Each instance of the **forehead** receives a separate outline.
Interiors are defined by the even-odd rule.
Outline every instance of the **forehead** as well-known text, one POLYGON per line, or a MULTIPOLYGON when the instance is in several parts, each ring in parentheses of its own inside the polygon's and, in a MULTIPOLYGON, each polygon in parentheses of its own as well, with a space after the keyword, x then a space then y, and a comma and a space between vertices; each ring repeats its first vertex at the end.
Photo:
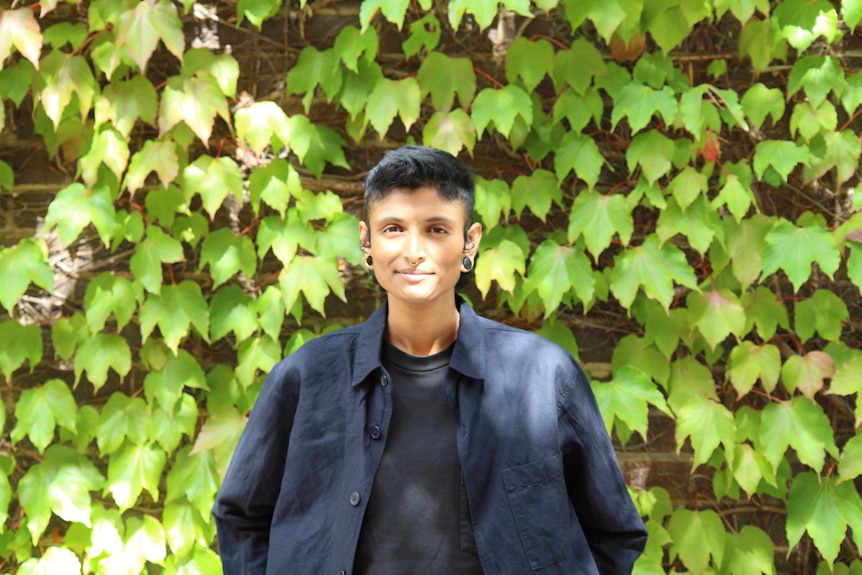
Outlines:
POLYGON ((461 198, 448 198, 443 195, 434 187, 425 186, 418 188, 408 188, 400 187, 387 190, 381 196, 370 199, 367 208, 370 219, 379 219, 397 215, 402 218, 405 214, 414 213, 421 214, 425 217, 438 215, 452 217, 457 216, 462 219, 466 218, 467 205, 461 198))

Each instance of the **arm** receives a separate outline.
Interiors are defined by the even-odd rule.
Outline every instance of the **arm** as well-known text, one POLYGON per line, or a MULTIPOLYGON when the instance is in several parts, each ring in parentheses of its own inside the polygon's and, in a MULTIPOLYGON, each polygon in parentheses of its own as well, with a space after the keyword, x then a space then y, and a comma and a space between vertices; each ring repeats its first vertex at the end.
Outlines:
POLYGON ((282 361, 270 373, 255 404, 232 459, 213 508, 217 528, 219 548, 225 575, 261 575, 266 572, 270 529, 274 508, 279 495, 289 440, 298 400, 298 380, 288 361, 282 361))
POLYGON ((593 394, 586 377, 580 368, 575 364, 570 368, 558 370, 558 387, 561 400, 560 415, 561 448, 563 455, 567 489, 600 573, 604 575, 621 575, 631 573, 633 564, 643 551, 646 542, 647 532, 627 490, 615 453, 593 394))

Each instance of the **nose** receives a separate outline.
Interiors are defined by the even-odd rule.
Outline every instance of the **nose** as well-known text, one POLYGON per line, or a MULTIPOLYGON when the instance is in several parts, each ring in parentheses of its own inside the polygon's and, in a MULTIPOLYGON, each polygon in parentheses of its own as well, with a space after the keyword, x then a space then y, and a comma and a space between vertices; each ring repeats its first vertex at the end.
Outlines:
POLYGON ((425 259, 424 247, 421 235, 417 233, 409 233, 405 248, 405 256, 411 266, 415 266, 416 265, 425 259))

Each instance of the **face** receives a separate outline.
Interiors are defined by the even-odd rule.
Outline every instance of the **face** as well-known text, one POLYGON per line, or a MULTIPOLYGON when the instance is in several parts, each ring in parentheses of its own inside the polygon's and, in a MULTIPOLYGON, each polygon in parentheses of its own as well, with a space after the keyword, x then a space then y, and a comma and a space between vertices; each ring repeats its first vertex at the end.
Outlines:
POLYGON ((464 203, 458 200, 450 201, 440 196, 435 188, 423 187, 414 190, 401 188, 392 189, 386 196, 371 203, 368 210, 368 222, 360 222, 360 237, 363 244, 371 244, 364 252, 373 258, 372 266, 377 280, 390 297, 409 304, 431 303, 446 298, 454 302, 454 291, 461 272, 467 270, 463 266, 464 256, 474 260, 482 234, 481 224, 471 224, 466 242, 464 236, 466 217, 464 203))

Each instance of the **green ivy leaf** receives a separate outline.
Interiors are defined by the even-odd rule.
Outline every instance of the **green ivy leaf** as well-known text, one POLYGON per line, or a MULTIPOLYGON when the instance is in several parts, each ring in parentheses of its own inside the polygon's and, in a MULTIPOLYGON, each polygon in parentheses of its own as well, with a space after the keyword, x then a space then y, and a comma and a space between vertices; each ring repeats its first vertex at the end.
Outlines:
POLYGON ((283 299, 286 309, 292 309, 301 292, 312 309, 325 316, 324 301, 330 291, 345 302, 344 285, 335 262, 331 259, 302 255, 298 255, 282 270, 279 279, 283 299))
POLYGON ((248 419, 238 413, 234 408, 230 407, 210 416, 204 424, 197 436, 191 454, 195 454, 210 451, 214 452, 216 466, 219 476, 223 479, 238 441, 248 419))
MULTIPOLYGON (((300 153, 295 137, 291 140, 291 144, 303 163, 316 177, 320 178, 326 163, 345 169, 351 169, 344 155, 343 149, 345 142, 337 132, 324 126, 317 126, 313 128, 317 136, 310 137, 307 143, 308 148, 305 154, 300 153)), ((305 118, 301 116, 294 116, 292 124, 296 125, 296 118, 305 118)))
POLYGON ((236 9, 238 24, 241 24, 244 18, 247 18, 254 26, 260 30, 264 21, 275 16, 278 12, 282 5, 281 0, 238 0, 236 9))
POLYGON ((368 99, 366 112, 371 123, 381 138, 385 136, 396 115, 399 115, 406 131, 418 120, 420 113, 420 88, 415 78, 408 77, 398 81, 393 81, 383 77, 377 81, 373 91, 368 99))
POLYGON ((697 281, 691 268, 687 263, 684 253, 671 243, 660 244, 658 237, 652 234, 639 246, 631 247, 615 257, 615 266, 612 273, 610 283, 611 290, 623 306, 628 309, 631 305, 637 292, 641 287, 646 295, 660 302, 665 310, 669 310, 674 297, 674 282, 694 290, 698 290, 697 281))
MULTIPOLYGON (((812 139, 810 148, 811 156, 808 164, 804 170, 806 181, 811 181, 821 176, 834 167, 836 168, 838 182, 843 183, 854 175, 858 167, 860 154, 862 154, 862 144, 853 130, 844 130, 840 132, 832 131, 820 134, 812 139)), ((828 102, 824 102, 823 106, 832 105, 828 102)))
POLYGON ((194 398, 187 393, 183 393, 172 409, 168 410, 161 405, 154 406, 148 423, 148 437, 155 437, 157 442, 166 452, 170 453, 176 450, 182 440, 184 434, 190 439, 194 438, 199 416, 198 408, 194 398))
POLYGON ((611 124, 614 129, 623 117, 627 117, 633 134, 637 133, 644 129, 655 114, 660 114, 666 124, 671 124, 674 120, 677 113, 678 105, 671 88, 667 85, 660 90, 656 90, 643 84, 632 83, 625 85, 615 100, 611 118, 611 124))
POLYGON ((258 308, 257 301, 248 296, 238 285, 228 285, 217 290, 210 303, 211 337, 213 341, 223 338, 228 332, 233 331, 237 341, 243 341, 249 338, 258 328, 258 308))
POLYGON ((638 433, 644 441, 646 441, 648 425, 648 404, 652 405, 667 415, 672 415, 661 392, 655 386, 648 375, 636 368, 629 366, 625 366, 613 374, 613 379, 609 382, 590 382, 604 420, 607 431, 611 433, 615 419, 622 421, 631 430, 638 433))
POLYGON ((780 33, 792 47, 797 49, 800 53, 806 50, 819 36, 823 36, 830 44, 840 38, 841 34, 838 28, 838 16, 833 6, 825 0, 812 1, 804 0, 786 0, 774 8, 772 16, 780 33))
POLYGON ((471 154, 476 140, 476 134, 473 122, 463 109, 458 108, 448 112, 438 112, 432 115, 423 130, 423 140, 425 145, 438 148, 457 156, 462 148, 466 148, 471 154))
POLYGON ((182 69, 184 76, 204 76, 209 75, 215 78, 223 94, 232 99, 236 92, 236 86, 239 75, 239 65, 234 57, 230 53, 215 54, 208 48, 192 48, 185 53, 182 69))
POLYGON ((553 173, 539 168, 529 176, 518 175, 512 184, 511 195, 512 208, 520 218, 525 207, 529 207, 532 213, 544 221, 552 206, 552 201, 561 206, 563 199, 562 191, 553 173))
POLYGON ((794 315, 796 332, 803 343, 810 339, 815 333, 819 333, 821 338, 831 341, 837 341, 841 337, 842 323, 849 320, 849 312, 845 302, 833 292, 825 289, 817 289, 810 298, 797 303, 794 315))
POLYGON ((724 205, 733 216, 737 224, 741 223, 744 217, 746 216, 752 205, 756 205, 754 196, 749 186, 744 183, 736 174, 727 174, 724 185, 717 196, 712 200, 710 204, 713 209, 717 209, 724 205))
POLYGON ((727 288, 718 289, 713 288, 710 292, 692 292, 688 297, 687 301, 693 323, 713 350, 731 334, 739 338, 743 335, 746 324, 746 315, 738 297, 727 288))
POLYGON ((64 573, 80 573, 81 569, 81 563, 78 557, 72 550, 62 547, 50 546, 45 551, 43 555, 39 558, 29 558, 21 564, 17 572, 20 575, 48 575, 64 573))
POLYGON ((289 94, 304 94, 303 103, 307 115, 315 90, 318 85, 322 88, 329 101, 338 93, 342 84, 343 76, 338 57, 333 49, 320 51, 313 46, 306 46, 302 51, 296 63, 287 74, 286 83, 289 94))
POLYGON ((23 7, 16 9, 6 9, 0 16, 0 70, 9 57, 13 45, 19 53, 30 61, 35 68, 39 68, 42 45, 42 36, 39 25, 34 15, 33 10, 28 7, 23 7))
POLYGON ((29 93, 32 79, 35 72, 34 66, 27 60, 19 60, 16 66, 2 68, 3 62, 2 54, 0 54, 0 88, 0 97, 7 98, 14 102, 16 107, 19 107, 25 96, 29 93))
POLYGON ((309 251, 313 251, 315 243, 314 234, 295 208, 289 208, 287 220, 273 216, 268 216, 261 221, 257 236, 258 255, 262 260, 270 247, 275 256, 280 260, 283 265, 287 266, 297 253, 297 247, 300 246, 309 251))
POLYGON ((654 300, 642 296, 636 298, 630 310, 639 323, 645 327, 644 337, 646 341, 651 342, 663 353, 668 360, 677 348, 680 336, 681 327, 678 318, 681 312, 686 314, 687 310, 679 309, 668 313, 659 303, 654 300))
POLYGON ((254 275, 257 264, 257 260, 253 243, 247 236, 236 236, 229 227, 222 227, 213 232, 204 239, 201 247, 200 264, 201 269, 209 263, 214 289, 239 272, 250 278, 254 275))
POLYGON ((809 158, 808 150, 791 141, 764 140, 758 143, 755 150, 753 162, 754 171, 758 178, 763 178, 767 168, 772 167, 781 177, 786 182, 790 173, 798 163, 805 164, 809 158))
POLYGON ((710 563, 710 557, 715 566, 720 565, 723 560, 727 535, 722 520, 716 512, 711 510, 695 511, 684 509, 679 509, 673 513, 667 528, 673 542, 670 548, 670 557, 678 557, 692 573, 706 573, 710 563))
POLYGON ((358 72, 357 64, 360 57, 364 55, 366 61, 373 62, 377 54, 378 48, 378 36, 376 28, 367 28, 362 31, 353 26, 346 26, 339 32, 334 44, 334 52, 336 56, 345 66, 349 71, 358 72))
POLYGON ((773 124, 777 124, 783 116, 785 109, 785 104, 784 95, 780 89, 776 88, 767 88, 763 83, 756 83, 747 89, 741 100, 742 107, 750 122, 756 129, 760 129, 767 116, 770 116, 773 124))
POLYGON ((167 484, 166 501, 172 501, 185 497, 203 517, 207 517, 211 510, 213 500, 220 484, 215 466, 213 453, 209 451, 194 454, 190 454, 191 446, 186 446, 179 452, 167 477, 167 484))
POLYGON ((678 234, 686 235, 692 248, 705 255, 716 237, 722 245, 724 241, 724 230, 721 219, 716 212, 709 204, 705 196, 699 196, 687 210, 683 211, 676 200, 672 198, 668 201, 665 209, 661 212, 656 227, 656 234, 663 243, 678 234))
POLYGON ((575 246, 558 245, 555 241, 548 239, 538 246, 531 258, 526 285, 528 291, 536 290, 544 303, 545 317, 549 316, 556 311, 565 295, 572 289, 583 304, 589 303, 594 298, 595 280, 592 274, 592 267, 586 256, 575 246))
POLYGON ((830 388, 825 392, 829 394, 850 395, 857 394, 857 398, 855 412, 855 425, 857 429, 862 421, 862 403, 857 399, 862 391, 862 357, 856 357, 845 362, 838 367, 831 382, 830 388))
POLYGON ((199 284, 186 280, 178 285, 162 285, 159 294, 150 295, 141 307, 139 315, 142 339, 146 340, 151 334, 157 324, 166 343, 176 356, 180 342, 188 335, 191 325, 206 340, 208 339, 209 325, 209 314, 199 284))
POLYGON ((266 165, 253 170, 249 178, 249 194, 251 203, 256 216, 259 212, 261 200, 284 217, 291 196, 298 196, 301 192, 302 186, 299 174, 288 162, 281 158, 275 158, 266 165))
POLYGON ((158 121, 160 133, 164 134, 179 123, 184 122, 208 149, 216 113, 228 123, 230 119, 227 106, 227 101, 218 83, 214 77, 208 75, 202 78, 198 77, 186 78, 172 77, 168 81, 161 98, 158 121))
POLYGON ((0 368, 7 381, 11 381, 12 373, 22 365, 25 360, 30 360, 31 371, 42 361, 43 353, 42 334, 38 325, 23 326, 15 319, 0 322, 0 368))
POLYGON ((125 531, 125 542, 121 559, 123 566, 131 572, 144 569, 147 561, 157 564, 162 564, 166 557, 166 551, 165 534, 161 524, 155 517, 147 515, 140 517, 131 517, 126 520, 125 531))
POLYGON ((158 372, 149 372, 144 382, 144 391, 151 405, 155 398, 164 409, 172 412, 175 408, 176 402, 183 398, 183 390, 187 387, 202 389, 207 389, 206 377, 199 363, 186 351, 181 349, 176 356, 167 355, 164 367, 158 372))
POLYGON ((484 249, 484 242, 481 254, 482 264, 476 268, 475 277, 477 287, 484 298, 489 293, 491 281, 495 280, 502 290, 512 293, 516 286, 515 275, 525 276, 526 265, 526 255, 518 245, 507 239, 503 239, 498 244, 484 249))
POLYGON ((100 97, 96 98, 95 113, 97 127, 109 120, 127 140, 138 119, 151 125, 155 125, 158 106, 158 98, 155 89, 150 81, 144 75, 135 75, 129 80, 115 80, 105 87, 100 97))
POLYGON ((431 52, 424 60, 417 73, 417 77, 423 101, 430 92, 435 111, 440 112, 447 112, 451 110, 454 103, 454 98, 457 93, 461 108, 468 108, 472 103, 476 90, 476 76, 472 62, 469 58, 451 58, 439 52, 431 52))
POLYGON ((84 298, 87 324, 91 332, 95 333, 104 329, 107 318, 114 312, 117 323, 117 332, 121 331, 124 326, 128 324, 133 315, 138 297, 131 281, 123 277, 115 275, 110 272, 104 272, 88 283, 84 298))
POLYGON ((770 393, 774 390, 779 378, 781 367, 781 358, 778 348, 771 344, 756 345, 749 341, 744 341, 733 348, 729 356, 728 375, 739 397, 743 397, 749 393, 758 379, 760 379, 765 390, 770 393))
POLYGON ((834 442, 832 428, 828 418, 819 405, 805 398, 796 396, 787 401, 772 402, 762 410, 760 437, 755 439, 755 445, 760 453, 767 459, 776 473, 788 447, 793 447, 800 461, 819 472, 823 469, 825 451, 834 457, 839 455, 834 442))
POLYGON ((729 218, 724 219, 727 250, 732 259, 732 270, 734 275, 739 281, 743 288, 747 288, 762 274, 762 254, 766 246, 765 241, 766 236, 771 230, 773 226, 772 222, 768 217, 761 215, 756 215, 737 223, 729 218))
MULTIPOLYGON (((553 62, 552 78, 558 92, 562 91, 563 86, 567 84, 580 96, 584 96, 594 77, 606 74, 607 70, 603 57, 594 44, 583 38, 577 38, 568 50, 561 50, 557 52, 553 62)), ((535 59, 531 65, 535 66, 535 59)))
POLYGON ((695 358, 689 355, 673 361, 670 366, 670 375, 668 383, 668 404, 674 412, 679 413, 691 398, 698 397, 703 399, 718 400, 715 381, 712 373, 708 368, 695 358))
POLYGON ((590 190, 594 188, 599 178, 604 162, 604 158, 594 140, 588 136, 582 135, 575 132, 568 132, 560 143, 556 151, 555 170, 558 181, 562 182, 568 175, 570 171, 574 171, 577 177, 586 182, 590 190))
POLYGON ((387 20, 395 24, 400 31, 403 24, 405 14, 409 5, 409 0, 371 0, 362 3, 360 9, 360 17, 361 29, 363 33, 367 30, 372 19, 379 10, 387 20))
POLYGON ((144 488, 156 502, 159 498, 159 481, 166 462, 165 452, 148 444, 125 443, 120 449, 111 455, 108 464, 107 479, 107 488, 122 512, 134 505, 144 488))
POLYGON ((232 193, 238 202, 242 200, 243 181, 236 162, 229 157, 225 156, 217 158, 203 154, 191 164, 184 169, 182 177, 182 185, 187 202, 191 200, 195 193, 200 194, 204 209, 209 213, 211 220, 215 218, 216 213, 223 202, 228 193, 232 193))
POLYGON ((769 535, 760 528, 750 525, 746 525, 737 533, 731 532, 727 533, 727 541, 725 554, 722 564, 722 574, 748 575, 775 575, 775 556, 774 545, 769 535))
POLYGON ((147 439, 147 423, 149 416, 146 402, 139 397, 131 397, 119 392, 113 392, 109 398, 102 410, 98 427, 96 433, 96 438, 100 454, 104 456, 113 453, 118 450, 127 437, 132 443, 143 444, 147 439))
POLYGON ((568 230, 568 242, 573 242, 582 236, 595 261, 608 246, 609 247, 615 234, 619 235, 620 242, 624 245, 628 244, 634 230, 634 223, 632 214, 625 197, 618 194, 601 195, 594 191, 588 191, 579 193, 571 207, 568 230))
POLYGON ((640 165, 644 175, 651 186, 661 177, 668 173, 671 167, 671 162, 675 154, 675 142, 654 129, 635 136, 626 153, 626 160, 629 171, 633 172, 636 166, 640 165))
POLYGON ((708 461, 719 444, 723 445, 726 454, 732 454, 736 443, 736 427, 732 413, 720 403, 698 395, 694 395, 680 408, 677 414, 676 430, 675 434, 678 453, 686 438, 690 438, 694 454, 692 469, 708 461))
MULTIPOLYGON (((156 48, 160 39, 164 42, 165 47, 182 62, 185 49, 185 42, 181 23, 174 5, 166 0, 160 0, 154 3, 140 3, 132 10, 120 11, 114 36, 119 40, 116 46, 117 52, 124 46, 142 73, 156 48)), ((114 59, 118 58, 120 53, 115 53, 114 59)))
POLYGON ((245 389, 253 383, 258 372, 268 373, 282 357, 282 350, 278 343, 268 335, 264 334, 258 337, 254 337, 241 342, 237 352, 238 364, 236 370, 236 378, 245 389))
POLYGON ((434 15, 429 13, 409 25, 409 38, 402 43, 402 48, 406 57, 410 58, 418 53, 423 46, 424 46, 427 53, 431 54, 439 43, 441 32, 440 22, 434 15))
POLYGON ((234 123, 239 141, 244 142, 257 154, 261 154, 266 147, 270 145, 277 151, 289 144, 292 129, 290 121, 282 108, 272 101, 265 101, 261 102, 255 102, 247 106, 238 108, 234 116, 234 123))
MULTIPOLYGON (((545 76, 553 73, 555 61, 555 53, 551 43, 543 39, 532 41, 520 36, 510 44, 505 57, 505 67, 507 80, 512 84, 520 78, 527 92, 532 93, 545 76)), ((595 69, 591 68, 586 83, 590 82, 595 69)), ((604 67, 604 62, 600 59, 601 67, 604 67)))
POLYGON ((835 361, 827 352, 816 350, 807 353, 803 356, 794 355, 787 359, 782 369, 782 381, 785 387, 792 393, 797 390, 812 401, 815 394, 823 387, 825 378, 831 378, 835 372, 835 361))
POLYGON ((810 472, 803 472, 794 477, 788 498, 787 507, 788 511, 786 529, 789 547, 794 548, 806 530, 831 570, 849 526, 857 533, 862 527, 862 504, 852 482, 839 482, 836 478, 819 476, 810 472))
POLYGON ((511 192, 507 183, 500 179, 486 180, 482 178, 477 178, 475 188, 475 210, 484 225, 486 231, 491 231, 499 221, 505 222, 511 209, 511 192))
POLYGON ((48 262, 47 246, 44 242, 28 238, 22 238, 17 245, 6 248, 0 248, 0 277, 4 278, 0 285, 0 302, 11 314, 15 305, 23 296, 31 282, 49 292, 53 292, 54 278, 53 271, 48 262))
POLYGON ((451 0, 448 8, 449 22, 453 30, 457 30, 465 12, 472 14, 475 18, 480 30, 487 28, 498 14, 498 5, 501 4, 507 9, 525 17, 532 17, 529 0, 503 0, 499 2, 495 0, 451 0))
POLYGON ((152 171, 156 171, 164 188, 167 189, 168 185, 176 178, 179 172, 179 162, 177 154, 177 144, 173 141, 159 141, 147 140, 139 151, 132 156, 123 186, 132 194, 142 187, 147 177, 152 171))
POLYGON ((841 94, 846 81, 844 72, 837 58, 833 56, 804 56, 794 63, 788 78, 787 98, 789 98, 801 89, 805 90, 808 101, 813 108, 819 108, 821 103, 826 99, 830 91, 834 91, 837 95, 841 94))
MULTIPOLYGON (((89 151, 79 159, 79 164, 82 178, 88 186, 92 187, 98 185, 98 173, 103 163, 120 179, 127 166, 130 154, 128 145, 119 132, 113 129, 106 127, 94 135, 89 151)), ((106 188, 103 184, 100 188, 106 188)))
POLYGON ((130 268, 135 275, 135 279, 148 291, 155 294, 160 292, 163 280, 162 263, 174 263, 182 261, 184 257, 182 246, 176 239, 167 235, 157 226, 149 226, 147 230, 147 238, 138 245, 130 261, 130 268))
POLYGON ((121 378, 125 377, 131 369, 131 351, 128 344, 124 338, 118 335, 110 335, 97 332, 93 337, 79 345, 75 355, 74 366, 76 386, 85 370, 87 374, 87 378, 97 392, 107 381, 109 367, 113 369, 121 378))
POLYGON ((76 240, 85 227, 91 223, 95 226, 104 245, 109 246, 116 227, 116 216, 113 204, 113 199, 107 187, 100 185, 88 190, 83 184, 75 182, 60 191, 49 206, 44 229, 48 231, 56 227, 63 247, 67 247, 76 240))
POLYGON ((604 106, 600 92, 595 89, 589 89, 584 96, 579 96, 572 90, 567 90, 561 94, 554 105, 553 114, 553 121, 558 124, 563 118, 568 119, 572 132, 581 132, 587 125, 592 120, 596 126, 600 126, 604 110, 604 106))
POLYGON ((475 128, 480 137, 491 122, 497 131, 508 138, 517 117, 522 118, 527 124, 531 124, 533 120, 533 109, 532 102, 528 94, 517 85, 510 84, 500 89, 490 88, 483 89, 476 97, 472 105, 472 116, 475 128))
POLYGON ((87 117, 91 108, 94 96, 98 90, 97 84, 87 60, 79 55, 71 55, 58 51, 54 51, 43 59, 41 73, 45 83, 44 87, 39 95, 39 99, 46 115, 52 122, 55 130, 59 128, 67 107, 71 104, 73 96, 77 96, 77 102, 82 117, 87 117))
POLYGON ((765 237, 766 245, 763 254, 763 265, 762 278, 770 275, 779 269, 783 269, 794 286, 794 292, 798 292, 811 274, 811 265, 816 261, 821 270, 831 278, 840 265, 840 256, 831 233, 822 227, 799 227, 782 218, 765 237))
POLYGON ((55 428, 57 424, 75 434, 76 424, 77 405, 69 387, 62 380, 56 379, 47 380, 42 386, 28 389, 23 391, 16 402, 15 409, 16 424, 9 436, 15 444, 27 435, 40 453, 53 441, 55 428))
POLYGON ((842 482, 852 480, 862 474, 862 435, 857 435, 848 440, 842 449, 841 457, 839 461, 839 476, 842 482))
POLYGON ((777 486, 772 469, 766 459, 749 444, 745 443, 736 445, 733 458, 733 477, 746 492, 750 496, 756 493, 761 480, 765 480, 773 486, 777 486))
MULTIPOLYGON (((667 357, 651 342, 632 334, 622 338, 614 349, 612 356, 612 368, 615 372, 624 366, 628 365, 638 368, 646 373, 666 389, 671 372, 667 357)), ((673 409, 673 404, 669 401, 669 405, 673 409)))

